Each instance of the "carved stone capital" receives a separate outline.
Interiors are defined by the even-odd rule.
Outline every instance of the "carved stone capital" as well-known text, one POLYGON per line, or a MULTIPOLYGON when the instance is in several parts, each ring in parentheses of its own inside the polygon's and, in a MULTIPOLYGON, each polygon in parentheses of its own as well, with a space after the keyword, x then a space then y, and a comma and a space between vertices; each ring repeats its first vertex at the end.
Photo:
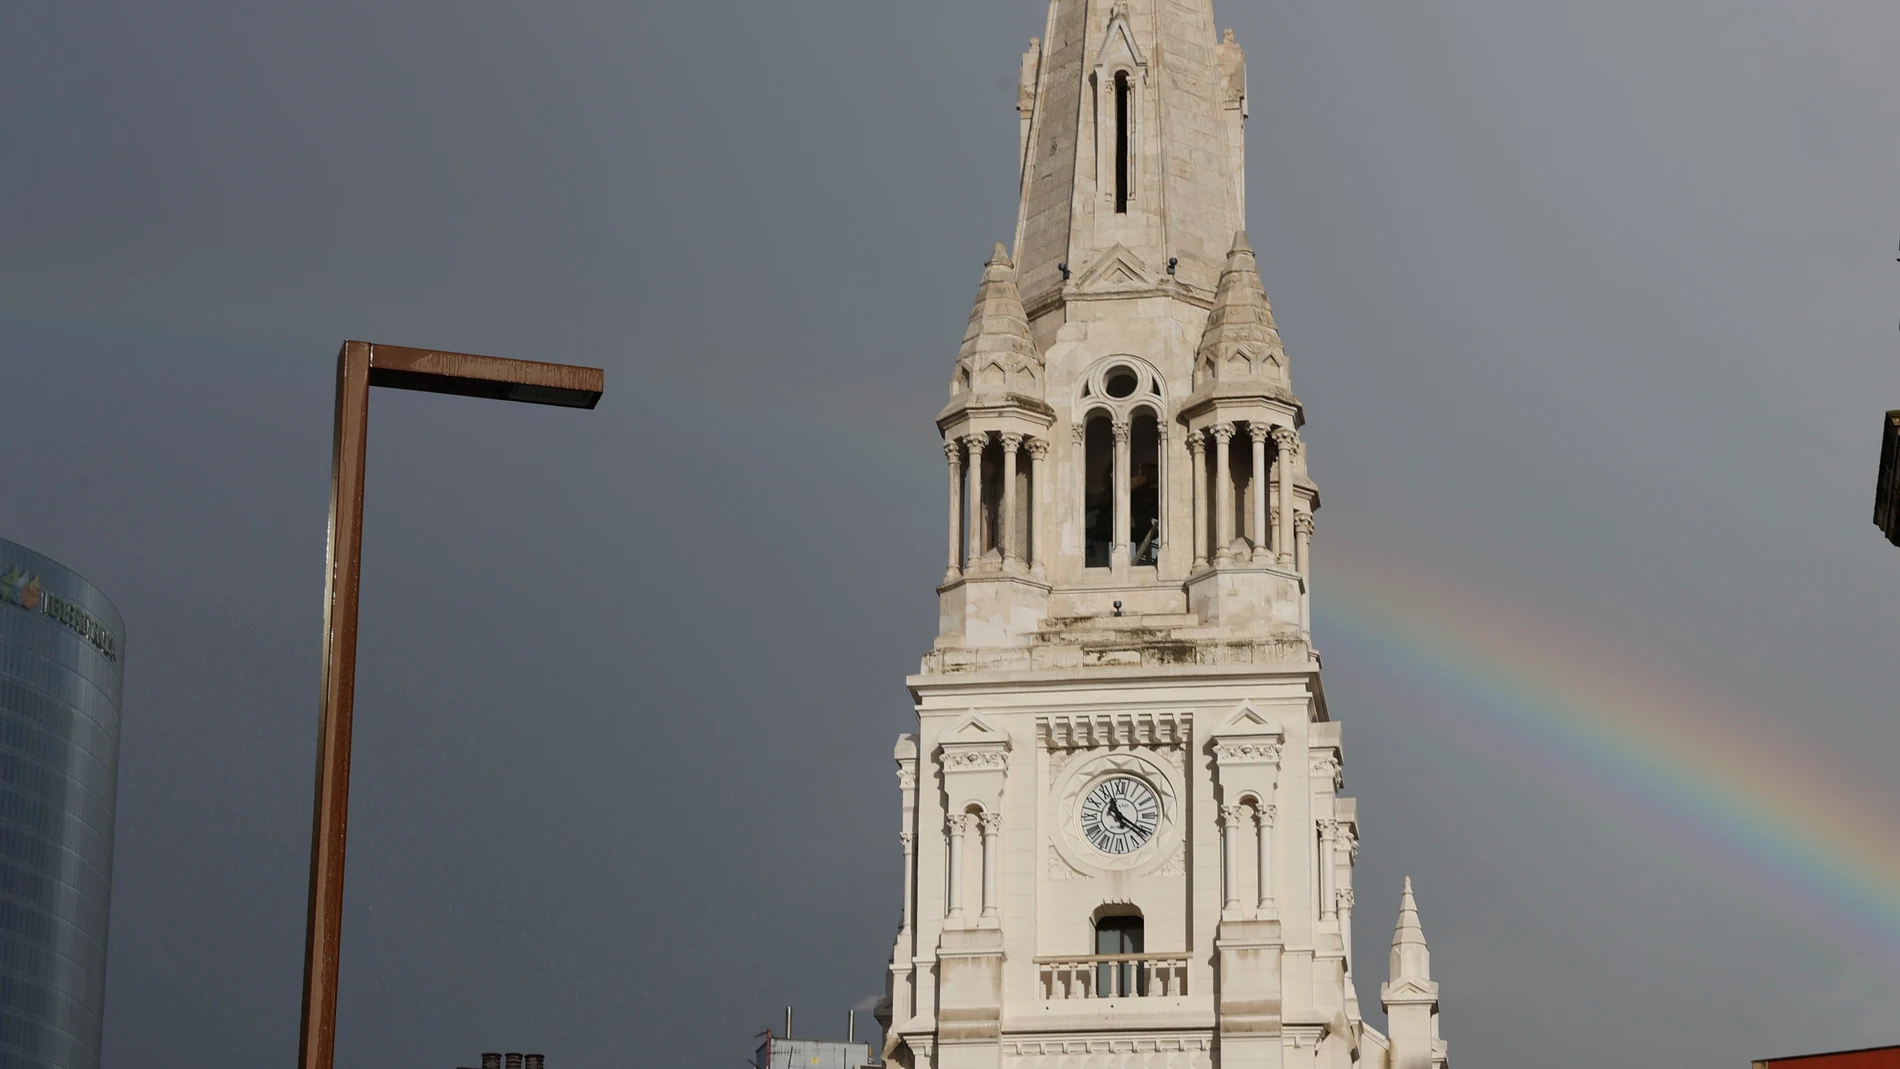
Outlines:
POLYGON ((1197 459, 1204 455, 1207 444, 1204 434, 1198 431, 1190 431, 1186 439, 1186 445, 1192 455, 1197 459))
POLYGON ((1236 804, 1229 804, 1220 806, 1220 818, 1224 828, 1237 828, 1246 811, 1246 807, 1236 804))
POLYGON ((913 833, 908 831, 900 832, 900 844, 904 853, 908 855, 913 852, 915 843, 913 833))
POLYGON ((1340 911, 1347 912, 1351 911, 1355 904, 1354 891, 1350 888, 1344 888, 1337 891, 1337 904, 1340 911))
POLYGON ((1220 446, 1225 446, 1235 434, 1236 429, 1233 423, 1217 423, 1208 428, 1208 432, 1220 446))
POLYGON ((1256 826, 1260 828, 1274 828, 1277 822, 1277 805, 1268 804, 1260 807, 1256 810, 1255 817, 1256 826))
POLYGON ((1264 422, 1254 421, 1249 421, 1248 426, 1249 437, 1252 442, 1263 444, 1268 440, 1272 433, 1272 427, 1264 422))
POLYGON ((1322 839, 1330 841, 1334 840, 1337 836, 1339 825, 1337 819, 1325 818, 1317 821, 1317 826, 1322 839))
POLYGON ((1047 440, 1039 438, 1031 438, 1026 441, 1025 447, 1033 459, 1039 461, 1046 459, 1050 451, 1050 445, 1047 440))
POLYGON ((969 453, 969 458, 972 465, 979 464, 984 451, 988 444, 989 439, 987 433, 975 433, 964 437, 963 442, 969 453))
POLYGON ((942 443, 947 462, 953 470, 960 469, 962 464, 962 443, 955 438, 946 440, 942 443))
POLYGON ((1274 443, 1283 455, 1290 458, 1297 455, 1300 451, 1300 439, 1296 431, 1292 427, 1281 426, 1274 428, 1272 435, 1274 443))
POLYGON ((900 789, 906 791, 914 790, 917 784, 917 775, 914 766, 905 765, 899 767, 896 771, 900 789))
POLYGON ((1020 449, 1027 436, 1022 433, 1001 433, 1000 439, 1005 454, 1012 453, 1020 449))
POLYGON ((1119 445, 1125 445, 1130 441, 1131 433, 1131 424, 1124 420, 1114 420, 1111 425, 1111 430, 1115 443, 1119 445))
POLYGON ((946 833, 952 836, 962 836, 968 831, 973 821, 973 817, 968 812, 949 815, 946 819, 946 833))
POLYGON ((985 811, 980 818, 980 824, 984 835, 992 835, 1000 832, 1003 824, 1003 816, 1000 812, 992 811, 985 811))
POLYGON ((1343 785, 1343 775, 1340 760, 1334 756, 1314 756, 1310 770, 1315 780, 1324 782, 1329 780, 1333 789, 1338 791, 1343 785))
POLYGON ((1309 538, 1313 535, 1315 526, 1314 517, 1309 513, 1302 512, 1295 515, 1294 526, 1295 531, 1298 536, 1309 538))
POLYGON ((1072 425, 1071 429, 1072 433, 1072 440, 1075 445, 1080 446, 1085 442, 1086 434, 1086 424, 1079 422, 1072 425))

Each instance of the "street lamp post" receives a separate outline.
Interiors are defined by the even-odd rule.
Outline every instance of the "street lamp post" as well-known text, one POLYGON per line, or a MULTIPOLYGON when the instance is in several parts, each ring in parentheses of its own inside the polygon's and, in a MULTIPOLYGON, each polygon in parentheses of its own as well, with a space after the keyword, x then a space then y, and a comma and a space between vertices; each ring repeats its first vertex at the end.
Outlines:
POLYGON ((299 1069, 333 1069, 356 654, 369 390, 371 386, 592 409, 604 391, 604 372, 598 369, 348 341, 339 352, 324 613, 324 647, 299 1060, 299 1069))

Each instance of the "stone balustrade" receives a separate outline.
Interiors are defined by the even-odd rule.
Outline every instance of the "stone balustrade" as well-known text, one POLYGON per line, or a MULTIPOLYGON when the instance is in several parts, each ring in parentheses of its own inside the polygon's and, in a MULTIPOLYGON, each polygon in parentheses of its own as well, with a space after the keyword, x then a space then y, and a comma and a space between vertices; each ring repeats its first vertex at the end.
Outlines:
POLYGON ((1126 954, 1122 955, 1079 955, 1036 959, 1044 999, 1055 1001, 1083 999, 1162 997, 1185 995, 1188 958, 1183 954, 1126 954))

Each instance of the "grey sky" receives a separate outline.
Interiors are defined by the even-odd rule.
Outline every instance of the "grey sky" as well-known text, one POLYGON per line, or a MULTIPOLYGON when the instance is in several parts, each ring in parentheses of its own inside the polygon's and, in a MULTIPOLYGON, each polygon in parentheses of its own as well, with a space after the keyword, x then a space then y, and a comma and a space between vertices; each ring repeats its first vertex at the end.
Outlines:
MULTIPOLYGON (((280 1064, 295 1046, 313 742, 332 356, 345 336, 606 365, 609 399, 592 415, 383 394, 373 402, 364 631, 339 1063, 372 1068, 461 1065, 482 1049, 546 1049, 557 1068, 734 1064, 787 1000, 811 1030, 842 1031, 844 1009, 878 989, 897 914, 896 797, 888 746, 910 717, 902 685, 933 633, 943 475, 931 425, 989 243, 1011 234, 1016 57, 1042 23, 1041 3, 409 1, 26 3, 0 17, 0 532, 76 567, 117 601, 130 629, 105 1059, 113 1069, 280 1064)), ((1870 812, 1895 811, 1900 557, 1869 523, 1879 412, 1899 403, 1900 8, 1884 3, 1767 4, 1734 0, 1218 4, 1251 57, 1250 228, 1290 352, 1320 486, 1318 631, 1366 832, 1358 879, 1359 992, 1373 1009, 1402 874, 1415 878, 1460 1065, 1741 1064, 1752 1056, 1900 1041, 1894 969, 1843 945, 1900 931, 1834 930, 1799 873, 1751 872, 1653 834, 1649 820, 1431 729, 1378 681, 1377 650, 1328 637, 1328 535, 1659 661, 1687 688, 1742 697, 1728 730, 1764 733, 1828 762, 1870 812)))

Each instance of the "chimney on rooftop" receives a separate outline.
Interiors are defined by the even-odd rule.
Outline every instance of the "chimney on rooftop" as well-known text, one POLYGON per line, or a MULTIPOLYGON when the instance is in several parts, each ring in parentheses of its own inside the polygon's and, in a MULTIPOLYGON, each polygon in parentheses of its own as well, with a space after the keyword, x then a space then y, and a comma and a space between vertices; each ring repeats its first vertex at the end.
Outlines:
POLYGON ((522 1055, 519 1053, 511 1052, 506 1055, 505 1069, 523 1069, 522 1055))
POLYGON ((481 1057, 481 1069, 502 1069, 502 1055, 499 1053, 484 1053, 481 1057))
POLYGON ((540 1054, 526 1054, 524 1062, 524 1069, 544 1069, 544 1056, 540 1054))

